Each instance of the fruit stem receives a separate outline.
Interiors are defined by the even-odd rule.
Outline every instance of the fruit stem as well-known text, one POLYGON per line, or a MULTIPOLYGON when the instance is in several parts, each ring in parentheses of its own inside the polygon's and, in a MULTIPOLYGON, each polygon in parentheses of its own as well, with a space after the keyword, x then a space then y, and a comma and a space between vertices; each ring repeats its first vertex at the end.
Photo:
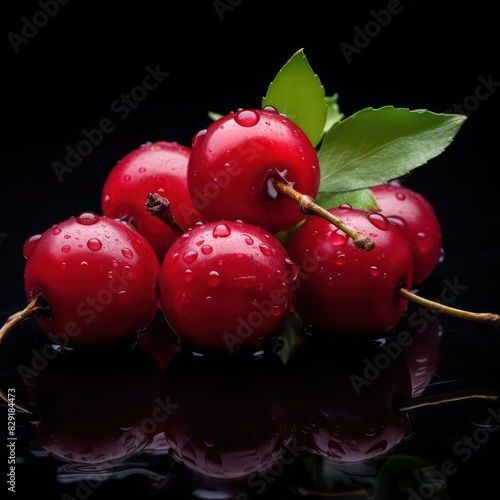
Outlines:
POLYGON ((177 236, 181 236, 185 231, 177 221, 172 213, 169 200, 156 193, 148 193, 145 205, 146 210, 167 224, 170 228, 177 236))
POLYGON ((344 223, 342 220, 332 214, 327 210, 319 206, 312 197, 301 193, 296 190, 290 185, 284 181, 279 179, 272 179, 276 191, 294 200, 298 205, 301 212, 307 215, 315 215, 324 218, 349 236, 357 247, 366 250, 371 250, 375 244, 369 237, 355 231, 344 223))
POLYGON ((404 298, 415 303, 434 310, 440 312, 463 319, 464 319, 480 323, 485 323, 493 325, 496 329, 500 330, 500 315, 492 313, 476 313, 450 307, 440 303, 430 300, 421 297, 402 287, 397 290, 399 295, 404 298))
POLYGON ((472 399, 489 399, 496 400, 500 395, 490 392, 471 392, 469 389, 464 391, 460 391, 450 395, 436 395, 418 398, 407 404, 399 407, 398 410, 402 412, 435 405, 472 399))
POLYGON ((18 324, 29 318, 31 316, 36 313, 46 312, 50 307, 40 291, 34 291, 31 295, 30 300, 26 307, 22 310, 10 316, 0 330, 0 344, 1 344, 9 332, 18 324))

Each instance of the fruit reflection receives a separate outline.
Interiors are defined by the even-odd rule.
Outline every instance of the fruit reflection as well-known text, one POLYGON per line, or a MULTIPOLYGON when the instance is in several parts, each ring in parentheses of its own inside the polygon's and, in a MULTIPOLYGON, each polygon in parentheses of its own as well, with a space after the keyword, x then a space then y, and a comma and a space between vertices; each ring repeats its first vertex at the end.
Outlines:
POLYGON ((342 463, 351 463, 367 461, 387 453, 404 441, 411 431, 411 418, 408 412, 399 411, 399 406, 410 399, 412 394, 412 382, 410 370, 402 353, 409 336, 396 336, 382 345, 355 342, 342 345, 321 344, 311 338, 306 340, 289 360, 288 368, 294 372, 301 397, 297 421, 297 442, 307 452, 342 463))
POLYGON ((166 393, 177 406, 164 424, 165 437, 173 457, 187 467, 207 477, 227 480, 243 478, 265 470, 278 460, 292 438, 292 423, 289 418, 288 403, 282 392, 283 377, 282 372, 283 365, 275 355, 271 361, 242 358, 238 361, 198 360, 182 353, 173 362, 166 373, 167 385, 166 393), (237 366, 226 366, 233 362, 237 366))
POLYGON ((138 452, 149 443, 157 432, 162 400, 159 396, 160 370, 155 360, 146 352, 136 349, 129 352, 116 352, 109 350, 65 354, 59 353, 44 370, 33 374, 30 378, 28 387, 30 403, 35 409, 31 425, 35 443, 64 461, 88 464, 98 464, 123 458, 138 452))

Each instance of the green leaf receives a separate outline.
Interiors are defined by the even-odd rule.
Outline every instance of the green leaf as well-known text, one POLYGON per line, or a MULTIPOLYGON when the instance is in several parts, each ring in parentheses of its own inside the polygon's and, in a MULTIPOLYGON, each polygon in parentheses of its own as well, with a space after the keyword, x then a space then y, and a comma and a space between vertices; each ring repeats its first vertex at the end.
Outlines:
POLYGON ((425 110, 412 110, 386 106, 378 109, 370 108, 363 109, 343 120, 337 121, 324 136, 318 154, 321 171, 320 192, 341 193, 374 186, 402 176, 442 153, 452 141, 466 119, 465 115, 436 113, 425 110))
POLYGON ((337 207, 342 204, 346 203, 350 204, 353 208, 363 209, 364 210, 375 211, 379 210, 379 207, 375 197, 370 189, 365 188, 357 190, 338 193, 330 192, 320 192, 315 200, 317 204, 326 209, 337 207))
POLYGON ((262 99, 262 106, 272 106, 296 123, 306 133, 314 147, 318 144, 323 135, 327 114, 327 103, 325 97, 325 90, 318 77, 313 71, 306 58, 302 48, 296 52, 282 68, 268 87, 266 96, 262 99))
POLYGON ((327 116, 324 128, 324 134, 336 123, 344 118, 344 114, 340 112, 338 101, 338 94, 334 94, 333 96, 329 96, 325 97, 326 102, 327 106, 327 116))
POLYGON ((209 118, 210 118, 214 121, 215 121, 223 116, 222 114, 217 112, 211 111, 209 111, 208 114, 209 118))

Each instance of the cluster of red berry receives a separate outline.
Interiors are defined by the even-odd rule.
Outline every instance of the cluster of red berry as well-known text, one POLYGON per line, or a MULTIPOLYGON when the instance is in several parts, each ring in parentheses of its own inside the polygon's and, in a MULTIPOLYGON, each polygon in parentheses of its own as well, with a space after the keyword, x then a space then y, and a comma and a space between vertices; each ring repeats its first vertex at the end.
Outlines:
MULTIPOLYGON (((102 190, 102 214, 82 213, 26 240, 23 251, 26 258, 25 287, 29 304, 25 310, 12 316, 0 331, 0 342, 15 324, 34 314, 47 335, 64 346, 102 346, 137 338, 160 310, 184 346, 201 353, 254 353, 262 349, 292 311, 319 334, 348 335, 386 335, 402 318, 409 300, 419 300, 411 290, 422 284, 433 271, 441 256, 441 227, 431 205, 423 196, 395 181, 371 188, 379 206, 373 211, 357 209, 346 204, 326 210, 315 203, 320 183, 320 166, 316 149, 298 124, 268 105, 260 109, 240 109, 219 118, 194 135, 190 149, 174 142, 146 143, 128 154, 111 170, 102 190)), ((476 315, 472 320, 498 322, 497 315, 476 315)))

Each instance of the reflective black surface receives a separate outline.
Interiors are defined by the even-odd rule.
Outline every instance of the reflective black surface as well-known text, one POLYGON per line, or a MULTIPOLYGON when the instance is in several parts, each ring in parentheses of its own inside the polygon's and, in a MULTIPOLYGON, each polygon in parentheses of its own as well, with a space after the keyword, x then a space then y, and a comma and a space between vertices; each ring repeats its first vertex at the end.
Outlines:
MULTIPOLYGON (((392 335, 376 341, 325 341, 291 316, 261 357, 233 359, 195 358, 181 348, 159 315, 137 345, 89 352, 54 351, 34 320, 26 320, 0 346, 0 388, 8 401, 0 400, 2 498, 8 498, 11 477, 17 498, 33 498, 43 491, 51 498, 105 498, 126 493, 137 498, 176 498, 289 499, 312 498, 440 499, 489 498, 497 486, 500 445, 500 400, 493 398, 500 389, 500 333, 492 327, 411 307, 392 335)), ((500 73, 495 49, 496 36, 490 7, 475 3, 437 12, 431 2, 367 3, 334 8, 336 15, 326 16, 323 2, 308 2, 293 10, 288 2, 178 2, 161 13, 148 1, 106 10, 99 4, 61 3, 56 14, 43 17, 41 2, 18 2, 1 21, 7 38, 5 85, 1 107, 2 134, 0 200, 1 323, 24 306, 22 243, 30 236, 84 210, 100 211, 100 189, 109 170, 127 153, 146 141, 175 140, 189 146, 192 135, 209 123, 208 112, 258 106, 272 77, 300 46, 330 94, 338 91, 340 109, 347 115, 365 107, 386 105, 468 113, 468 120, 447 151, 407 176, 404 182, 430 199, 442 224, 444 257, 419 294, 471 311, 500 313, 500 276, 496 172, 499 166, 496 122, 500 73), (108 117, 114 126, 60 178, 52 167, 108 117), (389 6, 394 10, 386 26, 381 26, 347 58, 342 48, 389 6), (143 95, 139 89, 151 70, 163 81, 143 95), (29 31, 25 18, 41 25, 29 31)))

